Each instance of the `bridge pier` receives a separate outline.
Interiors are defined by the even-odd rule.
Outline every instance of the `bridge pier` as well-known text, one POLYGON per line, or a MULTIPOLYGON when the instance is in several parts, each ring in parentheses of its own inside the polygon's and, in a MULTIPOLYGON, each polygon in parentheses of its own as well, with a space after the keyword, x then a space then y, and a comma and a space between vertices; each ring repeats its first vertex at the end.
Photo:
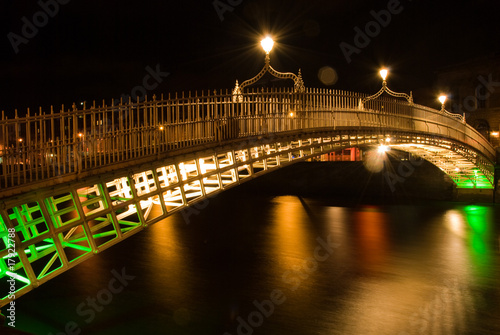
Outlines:
MULTIPOLYGON (((495 202, 495 189, 467 188, 455 188, 454 193, 454 201, 465 202, 482 202, 486 203, 491 202, 495 202)), ((498 195, 496 198, 498 199, 498 195)))

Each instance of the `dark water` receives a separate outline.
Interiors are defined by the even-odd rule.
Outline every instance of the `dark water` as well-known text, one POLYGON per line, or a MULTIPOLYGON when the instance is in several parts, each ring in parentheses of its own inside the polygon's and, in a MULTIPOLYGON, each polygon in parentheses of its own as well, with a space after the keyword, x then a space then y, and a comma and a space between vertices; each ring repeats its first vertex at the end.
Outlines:
POLYGON ((457 203, 398 204, 390 203, 373 205, 289 196, 274 197, 247 195, 236 189, 219 195, 197 214, 190 215, 187 224, 182 215, 177 214, 67 272, 18 300, 17 328, 37 334, 110 334, 414 334, 500 334, 500 206, 457 203), (122 283, 112 278, 123 271, 122 283))

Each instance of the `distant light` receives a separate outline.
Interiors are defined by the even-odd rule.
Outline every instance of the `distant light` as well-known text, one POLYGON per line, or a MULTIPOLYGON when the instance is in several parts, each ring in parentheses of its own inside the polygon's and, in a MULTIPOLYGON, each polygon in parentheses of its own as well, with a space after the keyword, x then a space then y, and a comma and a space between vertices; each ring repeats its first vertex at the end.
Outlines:
POLYGON ((159 126, 159 130, 161 131, 164 130, 164 126, 159 126))
POLYGON ((490 133, 492 134, 490 135, 497 137, 499 136, 499 132, 495 131, 490 133))
POLYGON ((385 145, 380 145, 377 150, 379 154, 380 153, 384 153, 390 150, 390 147, 385 145))
POLYGON ((295 116, 294 115, 294 112, 290 112, 289 115, 291 117, 295 116))
POLYGON ((81 137, 84 135, 82 133, 78 133, 78 136, 81 137))
POLYGON ((460 172, 460 170, 457 166, 455 169, 456 172, 460 172))
POLYGON ((391 137, 390 139, 389 137, 385 139, 386 142, 390 142, 391 141, 391 137))
POLYGON ((440 95, 439 98, 438 98, 442 105, 443 104, 446 102, 447 98, 447 96, 445 95, 440 95))
POLYGON ((268 54, 270 53, 273 47, 274 43, 273 39, 269 36, 268 36, 261 41, 261 45, 265 52, 268 54))
POLYGON ((383 80, 385 81, 387 77, 388 73, 388 70, 384 68, 380 70, 379 73, 383 80))
POLYGON ((19 142, 23 142, 23 139, 21 138, 18 139, 19 142))

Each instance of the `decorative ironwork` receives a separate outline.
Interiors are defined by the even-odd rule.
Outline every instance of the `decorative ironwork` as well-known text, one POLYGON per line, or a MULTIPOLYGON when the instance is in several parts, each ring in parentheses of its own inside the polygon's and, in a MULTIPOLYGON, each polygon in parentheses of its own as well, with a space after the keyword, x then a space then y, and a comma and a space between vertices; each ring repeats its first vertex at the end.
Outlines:
POLYGON ((239 85, 238 80, 236 80, 235 88, 234 88, 232 93, 233 95, 233 102, 243 102, 243 98, 241 89, 239 85))
POLYGON ((412 104, 413 106, 413 98, 412 93, 410 90, 410 94, 402 93, 395 92, 388 88, 386 80, 383 80, 382 87, 378 92, 370 96, 360 99, 359 104, 359 109, 364 109, 364 103, 370 100, 376 99, 380 96, 385 92, 386 92, 390 95, 399 98, 405 98, 411 106, 412 104))
POLYGON ((236 85, 233 91, 233 102, 241 102, 243 97, 239 95, 241 95, 244 88, 253 84, 260 80, 267 72, 277 78, 282 79, 290 79, 294 81, 294 93, 302 93, 305 91, 305 87, 300 68, 297 75, 291 72, 280 72, 276 70, 271 66, 269 53, 266 53, 265 64, 261 71, 257 75, 250 79, 245 81, 240 85, 238 87, 238 81, 236 81, 236 85))

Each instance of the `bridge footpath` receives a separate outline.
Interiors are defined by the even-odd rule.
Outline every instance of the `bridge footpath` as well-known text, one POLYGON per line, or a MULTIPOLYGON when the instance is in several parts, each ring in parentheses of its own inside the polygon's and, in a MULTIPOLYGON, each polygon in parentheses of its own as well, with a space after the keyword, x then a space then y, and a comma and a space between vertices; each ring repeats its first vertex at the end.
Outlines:
POLYGON ((463 120, 462 116, 395 99, 379 98, 361 103, 366 95, 350 92, 308 88, 299 93, 291 89, 255 90, 236 95, 229 91, 192 93, 151 99, 140 103, 127 102, 109 106, 105 104, 67 110, 32 113, 22 117, 7 118, 3 113, 0 123, 1 154, 0 189, 0 293, 0 307, 9 303, 9 287, 6 280, 14 278, 16 298, 96 254, 172 214, 208 197, 281 167, 344 148, 386 146, 422 157, 438 167, 452 179, 458 189, 479 189, 492 190, 495 186, 494 166, 496 161, 495 150, 488 141, 463 120))

